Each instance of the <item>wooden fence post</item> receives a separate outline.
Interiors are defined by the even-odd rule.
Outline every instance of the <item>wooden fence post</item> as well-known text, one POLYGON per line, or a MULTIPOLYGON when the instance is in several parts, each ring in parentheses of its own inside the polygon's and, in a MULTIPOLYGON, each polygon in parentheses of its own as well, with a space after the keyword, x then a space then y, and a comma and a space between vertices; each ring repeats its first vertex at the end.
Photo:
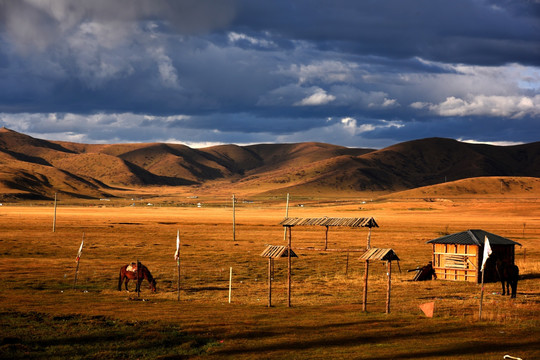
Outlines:
POLYGON ((269 257, 268 264, 268 307, 271 307, 272 289, 272 259, 273 258, 269 257))
POLYGON ((54 208, 53 223, 53 232, 55 232, 56 224, 56 220, 57 204, 57 193, 55 192, 54 204, 54 208))
POLYGON ((236 241, 235 230, 235 195, 233 194, 232 198, 233 216, 233 241, 236 241))
POLYGON ((388 273, 387 274, 388 278, 387 283, 387 290, 386 309, 386 314, 388 314, 390 313, 390 309, 391 289, 391 261, 387 261, 387 269, 388 273))
POLYGON ((287 306, 290 307, 291 305, 291 286, 292 266, 291 257, 292 247, 291 245, 292 241, 291 228, 292 227, 288 226, 288 276, 288 292, 287 290, 288 295, 288 299, 287 306))
POLYGON ((368 283, 368 278, 369 264, 369 260, 366 260, 365 263, 364 285, 363 298, 363 311, 366 312, 367 305, 367 301, 368 283))

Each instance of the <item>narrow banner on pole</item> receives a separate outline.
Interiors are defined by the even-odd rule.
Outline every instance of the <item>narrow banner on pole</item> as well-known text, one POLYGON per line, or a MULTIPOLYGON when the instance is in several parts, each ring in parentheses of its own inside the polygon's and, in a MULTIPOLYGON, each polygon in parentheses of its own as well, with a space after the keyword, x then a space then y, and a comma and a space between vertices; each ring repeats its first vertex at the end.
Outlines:
POLYGON ((481 268, 481 271, 484 271, 484 267, 486 262, 488 258, 492 253, 492 251, 489 240, 487 236, 485 236, 484 246, 483 257, 481 268))
POLYGON ((83 238, 81 244, 76 257, 76 262, 80 262, 79 261, 82 254, 83 247, 84 241, 84 236, 83 238))
POLYGON ((176 251, 174 256, 175 260, 179 261, 180 246, 179 229, 177 232, 176 247, 176 251))

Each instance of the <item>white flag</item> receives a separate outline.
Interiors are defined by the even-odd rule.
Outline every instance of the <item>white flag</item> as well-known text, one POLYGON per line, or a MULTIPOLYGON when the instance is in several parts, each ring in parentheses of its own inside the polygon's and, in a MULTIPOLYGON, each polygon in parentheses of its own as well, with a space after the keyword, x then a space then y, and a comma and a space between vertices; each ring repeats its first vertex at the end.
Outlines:
POLYGON ((83 247, 84 241, 84 237, 82 241, 79 249, 78 252, 76 259, 76 263, 77 262, 79 261, 82 254, 83 247))
POLYGON ((490 245, 489 240, 487 236, 485 236, 484 247, 482 264, 481 269, 482 272, 484 269, 485 264, 488 258, 492 253, 492 250, 490 245))
POLYGON ((176 251, 174 256, 175 260, 179 261, 180 245, 179 231, 178 229, 177 234, 176 247, 176 251))

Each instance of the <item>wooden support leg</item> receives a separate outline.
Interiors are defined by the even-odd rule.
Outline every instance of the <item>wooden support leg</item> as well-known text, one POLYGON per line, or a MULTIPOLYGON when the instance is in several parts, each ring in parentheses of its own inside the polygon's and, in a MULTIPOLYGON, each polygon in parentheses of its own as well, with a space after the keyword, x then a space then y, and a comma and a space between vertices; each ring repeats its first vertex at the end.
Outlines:
POLYGON ((368 283, 368 276, 369 266, 369 262, 370 261, 366 260, 365 265, 364 283, 363 300, 363 311, 366 312, 367 305, 367 301, 368 283))

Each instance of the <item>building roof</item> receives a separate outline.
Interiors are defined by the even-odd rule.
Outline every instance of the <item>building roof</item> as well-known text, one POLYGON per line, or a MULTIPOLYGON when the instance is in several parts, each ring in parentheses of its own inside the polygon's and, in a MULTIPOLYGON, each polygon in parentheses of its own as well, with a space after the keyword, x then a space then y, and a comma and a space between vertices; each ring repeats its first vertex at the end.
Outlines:
POLYGON ((483 246, 484 244, 485 237, 488 238, 491 245, 522 245, 519 243, 511 240, 489 232, 482 230, 468 230, 462 232, 448 235, 431 240, 426 243, 450 244, 471 245, 483 246))
POLYGON ((367 218, 340 218, 320 217, 318 218, 286 218, 279 224, 285 226, 336 226, 355 227, 379 227, 374 218, 371 217, 367 218))
MULTIPOLYGON (((280 246, 268 245, 261 255, 262 257, 266 257, 274 259, 282 257, 288 257, 288 247, 286 246, 280 246)), ((291 248, 291 257, 299 257, 294 252, 291 248)))
POLYGON ((367 251, 362 255, 360 259, 365 260, 385 260, 390 261, 395 260, 399 261, 399 258, 392 249, 371 248, 371 249, 367 251))

